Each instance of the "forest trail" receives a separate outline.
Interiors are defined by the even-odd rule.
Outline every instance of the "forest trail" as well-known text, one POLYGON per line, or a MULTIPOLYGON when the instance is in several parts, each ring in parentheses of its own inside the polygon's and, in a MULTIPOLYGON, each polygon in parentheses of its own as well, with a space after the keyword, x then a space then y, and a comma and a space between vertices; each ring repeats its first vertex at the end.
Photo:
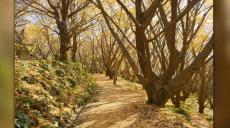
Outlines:
POLYGON ((193 126, 185 123, 184 120, 179 121, 174 119, 177 117, 171 114, 165 109, 160 109, 156 107, 145 104, 143 98, 146 98, 142 89, 141 85, 129 82, 120 78, 117 80, 117 85, 113 85, 113 81, 108 79, 104 74, 94 74, 93 76, 96 80, 97 84, 99 87, 99 94, 95 98, 95 100, 87 105, 85 109, 80 115, 80 124, 75 125, 75 128, 189 128, 193 126))

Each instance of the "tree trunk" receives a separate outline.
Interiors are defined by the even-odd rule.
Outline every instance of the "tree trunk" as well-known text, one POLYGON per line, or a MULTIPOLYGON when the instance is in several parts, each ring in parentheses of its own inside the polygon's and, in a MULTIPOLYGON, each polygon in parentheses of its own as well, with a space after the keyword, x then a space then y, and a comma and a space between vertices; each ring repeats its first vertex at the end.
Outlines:
POLYGON ((60 41, 61 39, 60 46, 60 58, 58 58, 62 61, 68 60, 67 59, 67 53, 68 49, 67 45, 66 45, 68 41, 66 41, 68 40, 64 38, 66 37, 59 37, 61 38, 60 41))
POLYGON ((180 98, 181 101, 185 102, 185 101, 189 96, 191 93, 192 89, 191 88, 188 90, 182 90, 182 94, 183 94, 180 98))
POLYGON ((145 34, 145 29, 140 27, 137 27, 136 30, 136 46, 138 51, 137 52, 138 57, 138 61, 140 65, 141 70, 144 76, 146 77, 147 75, 147 69, 148 71, 146 54, 145 48, 146 50, 145 45, 146 41, 147 42, 145 34))
POLYGON ((204 110, 205 106, 203 101, 199 101, 199 111, 197 112, 202 113, 204 113, 204 110))
POLYGON ((116 85, 117 78, 117 74, 115 70, 114 72, 113 79, 113 84, 116 85))
POLYGON ((211 98, 208 99, 211 109, 213 109, 214 105, 213 102, 211 98))
POLYGON ((171 99, 172 102, 176 108, 180 108, 180 92, 178 93, 172 98, 171 99))
POLYGON ((150 83, 149 84, 145 84, 144 87, 145 90, 148 98, 147 103, 148 104, 152 104, 156 105, 160 107, 165 107, 165 105, 168 99, 166 99, 165 95, 166 97, 166 95, 164 90, 162 89, 156 89, 156 85, 155 87, 154 84, 150 83))
POLYGON ((106 69, 106 76, 109 76, 109 79, 113 79, 113 75, 114 77, 112 70, 110 69, 106 69))
POLYGON ((69 48, 68 47, 70 41, 69 39, 69 35, 68 30, 67 21, 64 20, 62 21, 57 20, 56 23, 57 21, 58 28, 60 32, 60 55, 59 59, 62 61, 66 61, 68 59, 67 56, 67 52, 69 48))
POLYGON ((113 75, 114 76, 112 72, 109 72, 109 79, 113 79, 113 75))
POLYGON ((204 111, 205 106, 204 103, 206 99, 206 93, 207 89, 206 91, 207 87, 207 84, 206 86, 205 79, 206 79, 205 76, 205 70, 206 72, 205 67, 202 67, 199 73, 200 73, 201 81, 200 86, 198 92, 198 99, 199 109, 199 113, 203 113, 204 111))
POLYGON ((109 76, 109 73, 107 69, 106 72, 106 76, 109 76))
POLYGON ((77 39, 76 41, 77 38, 75 34, 73 34, 73 41, 72 54, 71 58, 72 62, 76 62, 76 58, 77 46, 77 39))

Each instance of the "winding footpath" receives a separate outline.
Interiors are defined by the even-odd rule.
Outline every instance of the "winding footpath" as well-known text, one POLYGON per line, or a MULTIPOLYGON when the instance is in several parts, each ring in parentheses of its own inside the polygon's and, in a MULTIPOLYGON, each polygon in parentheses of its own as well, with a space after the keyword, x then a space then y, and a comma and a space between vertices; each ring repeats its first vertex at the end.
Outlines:
MULTIPOLYGON (((163 110, 153 106, 147 105, 144 102, 146 98, 141 86, 142 85, 131 83, 120 78, 117 81, 117 85, 113 85, 113 81, 109 79, 102 74, 96 74, 92 76, 95 78, 100 90, 99 93, 92 102, 87 105, 85 109, 80 115, 81 123, 75 125, 75 128, 188 128, 193 127, 190 125, 183 122, 185 121, 175 121, 175 117, 167 113, 163 110)), ((200 128, 206 127, 210 127, 205 124, 206 126, 200 128)))

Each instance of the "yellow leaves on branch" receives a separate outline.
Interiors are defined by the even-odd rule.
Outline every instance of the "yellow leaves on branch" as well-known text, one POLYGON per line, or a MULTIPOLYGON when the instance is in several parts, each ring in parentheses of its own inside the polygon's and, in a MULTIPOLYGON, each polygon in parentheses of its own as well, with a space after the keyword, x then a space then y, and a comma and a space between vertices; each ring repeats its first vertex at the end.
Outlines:
POLYGON ((45 33, 44 29, 43 29, 40 27, 33 24, 28 24, 27 26, 26 24, 25 30, 25 34, 26 40, 31 41, 36 37, 39 37, 37 36, 42 37, 38 35, 42 35, 40 34, 45 33))
POLYGON ((204 45, 204 44, 207 39, 208 33, 204 30, 206 29, 200 29, 196 35, 196 36, 192 42, 191 44, 191 48, 196 50, 200 49, 201 46, 204 45))

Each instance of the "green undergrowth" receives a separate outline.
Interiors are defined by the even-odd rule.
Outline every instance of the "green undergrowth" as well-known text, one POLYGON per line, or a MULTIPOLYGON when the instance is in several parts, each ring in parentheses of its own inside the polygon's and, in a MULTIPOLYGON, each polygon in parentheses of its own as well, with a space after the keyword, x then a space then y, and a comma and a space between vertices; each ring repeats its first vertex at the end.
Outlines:
POLYGON ((174 107, 176 106, 170 106, 172 105, 166 107, 172 112, 183 116, 184 116, 187 121, 189 121, 189 118, 190 116, 188 108, 184 105, 183 105, 179 108, 174 107))
POLYGON ((87 104, 90 100, 97 92, 97 87, 95 82, 89 75, 85 69, 83 69, 81 63, 74 63, 70 62, 66 63, 55 61, 39 60, 41 61, 33 60, 26 61, 18 60, 15 63, 15 102, 16 106, 15 115, 15 128, 28 128, 32 127, 47 128, 54 128, 56 127, 61 128, 66 126, 76 114, 76 110, 83 105, 87 104))
MULTIPOLYGON (((191 114, 198 114, 198 111, 199 106, 197 102, 197 98, 196 95, 192 94, 193 95, 190 95, 188 99, 187 98, 185 102, 180 102, 180 108, 176 108, 172 103, 170 100, 166 105, 166 108, 172 112, 179 115, 184 117, 188 122, 190 122, 191 114)), ((211 122, 213 121, 213 111, 208 105, 205 109, 205 112, 203 114, 199 114, 202 117, 208 121, 211 122)))

